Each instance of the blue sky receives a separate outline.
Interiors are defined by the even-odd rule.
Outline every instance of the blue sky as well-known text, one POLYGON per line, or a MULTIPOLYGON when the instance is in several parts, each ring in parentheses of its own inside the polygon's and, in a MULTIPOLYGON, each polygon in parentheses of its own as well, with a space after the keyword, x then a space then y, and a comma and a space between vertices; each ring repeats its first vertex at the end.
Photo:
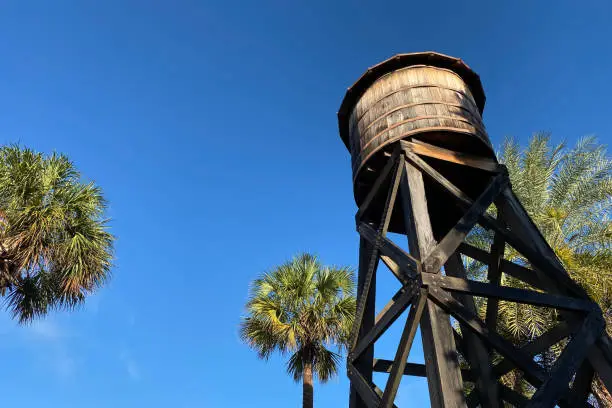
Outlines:
MULTIPOLYGON (((100 184, 109 198, 113 232, 118 236, 114 280, 77 312, 55 314, 29 327, 18 327, 6 313, 0 315, 2 404, 24 407, 162 407, 299 406, 301 389, 285 375, 281 358, 262 362, 238 340, 237 327, 250 281, 259 273, 300 251, 314 251, 327 263, 356 265, 358 239, 354 226, 349 156, 338 136, 335 115, 345 90, 367 67, 398 52, 435 50, 462 58, 480 74, 488 97, 484 119, 495 146, 509 134, 523 141, 534 131, 551 131, 558 141, 595 133, 606 144, 611 138, 612 3, 608 1, 504 2, 482 1, 451 2, 285 1, 23 1, 6 1, 1 5, 0 18, 0 142, 19 142, 41 151, 68 153, 85 175, 100 184)), ((348 385, 343 369, 340 378, 314 390, 316 406, 347 406, 348 385)), ((423 380, 405 379, 398 400, 423 407, 428 398, 423 380)), ((378 350, 381 357, 393 357, 393 331, 378 350)), ((394 291, 390 281, 380 285, 387 295, 394 291)), ((417 340, 414 358, 418 362, 420 346, 417 340)))

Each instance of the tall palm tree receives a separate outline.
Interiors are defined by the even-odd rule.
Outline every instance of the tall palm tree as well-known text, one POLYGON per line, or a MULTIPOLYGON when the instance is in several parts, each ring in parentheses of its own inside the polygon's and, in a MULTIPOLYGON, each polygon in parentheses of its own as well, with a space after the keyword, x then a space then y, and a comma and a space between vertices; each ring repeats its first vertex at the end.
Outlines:
MULTIPOLYGON (((607 322, 607 330, 612 335, 612 240, 612 223, 610 219, 612 204, 612 161, 607 155, 605 146, 598 144, 594 137, 583 138, 570 150, 563 143, 551 146, 550 135, 535 134, 524 151, 514 139, 506 139, 499 155, 499 160, 507 166, 514 191, 573 279, 577 281, 601 307, 607 322)), ((518 343, 523 343, 539 335, 556 323, 556 314, 554 310, 509 302, 499 302, 499 330, 507 337, 518 343)), ((469 238, 477 245, 490 245, 492 237, 481 229, 469 238)), ((602 406, 608 406, 606 400, 612 401, 598 380, 595 387, 596 397, 602 406)), ((528 393, 523 380, 515 374, 514 378, 507 378, 515 389, 528 393)), ((527 262, 515 251, 507 247, 505 255, 506 259, 521 263, 527 262)), ((502 284, 510 286, 525 287, 522 282, 504 275, 502 284)), ((543 356, 542 363, 552 361, 561 348, 553 348, 548 355, 543 356)), ((482 266, 472 262, 472 274, 480 274, 482 266)))
POLYGON ((296 382, 303 381, 303 408, 313 408, 313 377, 324 383, 336 374, 340 356, 329 348, 336 346, 340 352, 345 346, 355 314, 354 277, 353 271, 345 267, 324 267, 314 255, 302 254, 264 274, 253 282, 249 299, 246 306, 247 316, 242 319, 240 331, 242 339, 257 352, 260 358, 267 359, 273 353, 290 354, 287 363, 287 371, 296 382))
POLYGON ((44 155, 16 145, 0 147, 0 296, 5 297, 6 306, 20 323, 25 323, 54 309, 69 308, 79 304, 109 277, 112 259, 114 237, 107 231, 107 221, 103 218, 106 206, 101 190, 92 182, 84 182, 73 164, 66 156, 59 154, 44 155))

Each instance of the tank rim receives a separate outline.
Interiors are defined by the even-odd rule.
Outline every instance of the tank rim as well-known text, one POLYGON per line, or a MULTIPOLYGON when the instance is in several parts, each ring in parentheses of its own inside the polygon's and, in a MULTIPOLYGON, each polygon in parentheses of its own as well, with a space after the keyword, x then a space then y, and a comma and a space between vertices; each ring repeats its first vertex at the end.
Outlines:
POLYGON ((339 135, 350 152, 349 135, 349 117, 352 109, 359 99, 374 82, 381 77, 393 71, 415 65, 427 65, 435 67, 448 69, 459 75, 465 82, 473 96, 480 114, 482 115, 484 109, 486 98, 479 75, 470 68, 465 62, 460 59, 436 52, 435 51, 398 54, 371 67, 348 89, 342 101, 338 114, 339 135))

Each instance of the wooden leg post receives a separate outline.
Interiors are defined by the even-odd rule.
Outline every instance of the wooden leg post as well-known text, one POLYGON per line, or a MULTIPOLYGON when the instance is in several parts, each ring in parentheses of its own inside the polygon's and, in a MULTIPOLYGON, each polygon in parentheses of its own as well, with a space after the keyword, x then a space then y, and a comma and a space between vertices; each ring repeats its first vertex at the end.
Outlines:
MULTIPOLYGON (((497 380, 494 376, 492 362, 485 344, 473 333, 464 325, 460 325, 465 345, 464 353, 474 373, 476 388, 481 406, 485 407, 496 408, 503 406, 498 397, 497 380)), ((456 252, 449 259, 445 266, 446 275, 464 279, 468 279, 460 254, 456 252)), ((456 294, 455 297, 476 315, 476 308, 473 296, 456 294)))
MULTIPOLYGON (((421 333, 426 365, 431 404, 435 408, 465 407, 465 403, 461 373, 449 315, 428 299, 421 320, 421 333)), ((423 179, 421 172, 406 160, 405 165, 405 173, 401 185, 401 196, 404 216, 408 233, 408 242, 411 254, 418 259, 424 259, 434 248, 436 243, 434 239, 428 212, 423 179)))
MULTIPOLYGON (((375 301, 376 275, 374 274, 371 281, 363 318, 361 328, 359 334, 359 339, 366 334, 373 328, 375 320, 375 301)), ((360 238, 360 247, 358 291, 358 298, 363 288, 364 282, 369 265, 371 253, 375 249, 365 239, 360 238)), ((354 363, 355 368, 359 370, 366 381, 372 382, 374 351, 374 345, 369 346, 354 363)), ((353 385, 351 385, 349 408, 367 408, 367 406, 357 392, 353 385)))
MULTIPOLYGON (((606 387, 612 388, 612 342, 605 332, 600 309, 570 277, 512 192, 503 166, 493 166, 471 158, 471 166, 491 173, 490 182, 474 201, 418 155, 414 151, 394 152, 357 213, 357 226, 361 237, 356 322, 351 335, 347 368, 351 383, 350 408, 392 408, 403 375, 427 376, 431 404, 433 408, 484 407, 500 408, 506 404, 529 407, 590 407, 588 400, 594 378, 600 378, 606 387), (526 344, 518 345, 498 333, 499 301, 520 303, 558 309, 559 321, 547 331, 526 344), (456 224, 437 243, 432 228, 425 190, 424 174, 448 192, 449 198, 465 211, 456 224), (381 259, 403 286, 376 317, 374 315, 377 265, 381 259), (374 343, 410 307, 394 361, 374 359, 374 343), (394 205, 398 193, 409 247, 409 254, 387 238, 386 234, 392 220, 394 205), (531 398, 503 385, 498 379, 516 368, 536 390, 531 398), (490 251, 469 245, 464 241, 476 223, 495 233, 490 251), (549 371, 537 364, 537 355, 565 338, 567 346, 549 371), (464 267, 462 254, 488 265, 487 281, 471 280, 464 267), (426 364, 407 363, 407 359, 419 324, 426 364), (379 224, 367 216, 368 206, 383 193, 383 186, 389 186, 379 224), (506 244, 519 252, 529 263, 521 264, 503 258, 506 244), (390 373, 383 392, 372 383, 373 371, 390 373), (476 309, 475 296, 487 299, 486 317, 482 320, 476 309), (502 273, 525 283, 527 287, 503 286, 502 273), (476 384, 470 395, 464 395, 463 380, 476 384), (497 220, 487 213, 487 208, 494 202, 498 210, 497 220), (461 370, 459 363, 459 351, 470 366, 461 370), (457 332, 451 325, 451 316, 458 321, 457 332), (502 358, 493 365, 493 351, 502 358)), ((432 146, 418 146, 423 155, 443 160, 449 155, 432 146)), ((455 162, 468 160, 461 156, 453 156, 455 162)))

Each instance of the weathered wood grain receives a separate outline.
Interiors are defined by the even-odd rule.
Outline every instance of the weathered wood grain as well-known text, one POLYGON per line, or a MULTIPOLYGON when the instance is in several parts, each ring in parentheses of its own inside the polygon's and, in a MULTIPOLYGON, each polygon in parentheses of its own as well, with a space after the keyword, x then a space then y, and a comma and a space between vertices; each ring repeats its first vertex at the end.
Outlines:
MULTIPOLYGON (((433 302, 427 301, 421 322, 421 334, 427 370, 427 374, 431 405, 435 408, 465 407, 462 378, 448 314, 433 302)), ((420 171, 406 160, 405 165, 405 172, 401 185, 401 199, 410 252, 416 258, 421 260, 431 252, 436 245, 430 221, 422 175, 420 171)))
POLYGON ((500 166, 494 158, 482 156, 478 156, 447 149, 437 146, 415 139, 411 141, 402 140, 400 143, 402 147, 418 155, 430 157, 442 160, 491 172, 495 172, 499 170, 500 166))
POLYGON ((417 300, 411 309, 401 336, 391 371, 382 397, 381 408, 390 408, 395 399, 400 382, 404 372, 408 357, 417 329, 420 320, 427 301, 427 295, 426 290, 422 290, 417 300))
MULTIPOLYGON (((464 340, 462 346, 462 351, 466 357, 474 374, 472 376, 475 381, 476 389, 472 399, 477 400, 484 406, 492 408, 496 408, 501 406, 499 400, 497 382, 493 372, 492 362, 485 344, 463 324, 460 325, 464 340)), ((467 279, 468 277, 459 253, 455 252, 448 260, 444 268, 447 275, 459 279, 467 279)), ((474 299, 470 294, 456 294, 456 298, 472 312, 476 315, 477 311, 474 299)), ((468 398, 468 406, 470 406, 470 398, 468 398)), ((465 374, 463 375, 464 382, 466 380, 465 374)))
POLYGON ((447 132, 449 137, 464 138, 468 141, 477 141, 486 146, 491 146, 477 105, 469 87, 459 75, 451 70, 433 66, 415 65, 393 71, 377 79, 361 96, 353 107, 348 122, 348 131, 355 175, 369 157, 389 144, 414 134, 441 131, 447 132))

